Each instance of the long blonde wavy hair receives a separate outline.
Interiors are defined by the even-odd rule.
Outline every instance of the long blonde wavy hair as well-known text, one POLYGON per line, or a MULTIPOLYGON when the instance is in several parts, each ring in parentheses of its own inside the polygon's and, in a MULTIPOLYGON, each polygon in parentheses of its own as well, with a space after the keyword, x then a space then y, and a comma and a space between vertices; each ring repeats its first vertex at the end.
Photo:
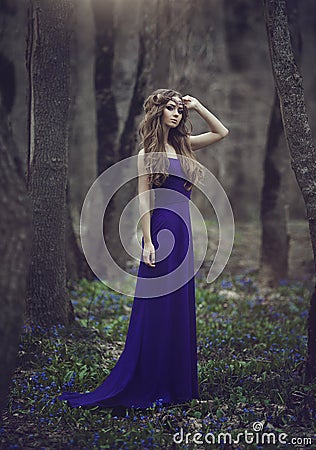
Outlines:
POLYGON ((190 132, 185 124, 187 120, 191 123, 188 119, 188 110, 184 102, 180 93, 172 89, 157 89, 146 99, 143 105, 145 112, 145 116, 141 122, 138 129, 141 139, 140 144, 140 148, 144 148, 145 157, 144 158, 145 169, 149 176, 150 188, 154 185, 160 186, 169 175, 168 170, 170 163, 168 159, 164 144, 163 129, 161 119, 165 106, 172 97, 177 97, 183 102, 183 112, 181 120, 177 128, 169 128, 168 143, 174 147, 177 154, 185 156, 185 158, 179 158, 183 170, 189 181, 185 181, 184 186, 188 191, 192 189, 193 184, 195 184, 205 175, 201 165, 197 160, 191 147, 189 136, 192 130, 192 124, 190 132), (157 158, 156 152, 160 152, 161 157, 157 158))

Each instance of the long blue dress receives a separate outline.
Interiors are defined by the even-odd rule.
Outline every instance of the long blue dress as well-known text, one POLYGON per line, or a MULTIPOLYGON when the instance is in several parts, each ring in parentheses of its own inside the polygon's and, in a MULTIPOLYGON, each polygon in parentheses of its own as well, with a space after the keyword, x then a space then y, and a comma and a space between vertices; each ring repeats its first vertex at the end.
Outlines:
MULTIPOLYGON (((58 399, 66 400, 71 407, 83 406, 120 407, 131 407, 144 408, 152 406, 160 398, 160 404, 165 405, 181 403, 199 397, 198 389, 195 299, 194 261, 189 201, 192 192, 186 190, 184 184, 185 180, 179 158, 167 158, 170 160, 169 175, 165 181, 155 193, 155 205, 151 218, 151 236, 155 250, 156 268, 147 266, 143 261, 143 251, 139 265, 135 293, 125 345, 124 349, 112 370, 103 383, 93 391, 86 393, 64 392, 58 399), (175 270, 183 260, 185 263, 177 280, 184 274, 187 281, 175 290, 165 294, 153 296, 162 286, 170 288, 170 280, 176 280, 171 274, 167 280, 154 285, 155 278, 168 274, 175 270), (148 285, 144 288, 144 280, 151 277, 152 287, 150 297, 145 298, 143 291, 148 290, 148 285), (169 244, 169 253, 164 259, 165 251, 169 244), (157 237, 161 229, 163 234, 157 237)), ((142 250, 145 243, 142 237, 142 250)))

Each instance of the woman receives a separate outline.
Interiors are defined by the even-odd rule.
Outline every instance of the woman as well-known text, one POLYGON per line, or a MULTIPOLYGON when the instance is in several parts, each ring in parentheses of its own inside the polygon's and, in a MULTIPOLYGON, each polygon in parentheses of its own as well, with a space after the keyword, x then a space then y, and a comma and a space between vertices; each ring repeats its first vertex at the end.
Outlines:
POLYGON ((179 92, 168 89, 157 89, 144 102, 145 116, 139 127, 142 148, 138 154, 138 187, 141 222, 143 234, 142 241, 142 255, 139 266, 133 305, 124 349, 115 366, 102 384, 91 393, 64 393, 58 398, 68 401, 69 406, 135 407, 142 408, 151 407, 156 401, 164 405, 177 404, 199 397, 198 389, 195 302, 194 264, 189 204, 193 184, 203 176, 202 171, 194 155, 194 151, 220 140, 228 134, 227 128, 196 99, 188 95, 183 97, 179 92), (207 123, 211 131, 191 137, 186 125, 189 110, 195 110, 207 123), (155 206, 151 212, 151 199, 153 192, 155 197, 155 206))

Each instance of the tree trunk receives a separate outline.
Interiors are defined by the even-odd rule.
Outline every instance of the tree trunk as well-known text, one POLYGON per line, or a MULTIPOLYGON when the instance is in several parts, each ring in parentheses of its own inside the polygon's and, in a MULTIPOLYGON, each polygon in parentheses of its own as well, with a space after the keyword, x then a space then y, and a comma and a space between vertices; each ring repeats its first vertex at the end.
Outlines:
POLYGON ((259 275, 259 282, 261 286, 275 287, 279 285, 279 280, 287 278, 288 274, 288 264, 289 242, 290 237, 287 227, 287 205, 284 205, 284 197, 282 191, 282 177, 284 164, 285 154, 283 135, 283 128, 277 92, 276 91, 270 120, 264 165, 264 179, 261 197, 261 223, 262 227, 261 248, 259 275))
POLYGON ((118 122, 115 101, 112 90, 112 75, 114 52, 114 10, 115 0, 92 0, 92 6, 94 15, 95 29, 95 89, 97 113, 97 130, 98 152, 98 174, 100 174, 110 166, 112 165, 115 158, 115 149, 117 140, 118 122))
POLYGON ((73 317, 71 305, 67 296, 65 243, 66 227, 66 195, 68 164, 68 126, 70 106, 70 40, 73 3, 67 0, 44 1, 32 0, 30 4, 27 64, 29 76, 29 125, 28 188, 33 207, 33 223, 34 231, 31 266, 28 278, 28 289, 26 302, 28 319, 31 323, 47 327, 58 323, 67 325, 73 317))
MULTIPOLYGON (((112 81, 114 50, 114 14, 115 0, 109 0, 105 2, 102 0, 92 0, 92 5, 95 27, 95 73, 94 78, 96 102, 97 150, 97 174, 99 175, 119 160, 116 150, 119 126, 114 95, 113 96, 112 81)), ((112 198, 105 213, 104 222, 104 236, 105 244, 118 264, 122 257, 116 236, 115 211, 115 203, 112 198)))
POLYGON ((0 103, 0 178, 1 188, 0 205, 1 209, 0 222, 1 237, 0 244, 1 261, 0 280, 0 305, 1 309, 0 322, 0 356, 1 368, 0 387, 0 416, 6 404, 10 380, 16 364, 16 359, 25 306, 26 279, 30 261, 31 239, 31 204, 27 196, 24 174, 17 150, 14 144, 4 109, 0 103))
MULTIPOLYGON (((291 158, 291 164, 304 199, 308 219, 315 266, 316 270, 316 162, 316 153, 308 120, 304 97, 302 79, 295 61, 291 44, 287 18, 286 4, 285 0, 264 0, 264 10, 269 46, 270 55, 275 83, 279 98, 284 131, 291 158)), ((308 323, 308 348, 306 366, 306 382, 311 381, 316 375, 316 285, 310 304, 308 323)))
MULTIPOLYGON (((79 79, 82 74, 82 65, 78 54, 82 50, 78 41, 77 33, 73 33, 70 42, 70 53, 72 57, 70 77, 71 78, 70 91, 71 100, 70 105, 70 111, 68 147, 68 174, 66 200, 67 209, 66 216, 66 253, 67 275, 67 284, 69 285, 83 278, 93 280, 95 276, 88 263, 82 250, 79 235, 80 210, 82 205, 82 199, 77 195, 86 188, 83 179, 88 171, 86 162, 82 156, 79 143, 84 146, 85 138, 83 132, 83 122, 78 123, 78 118, 79 112, 87 114, 84 107, 80 112, 80 104, 79 79)), ((78 26, 79 15, 78 11, 74 11, 74 20, 78 26)), ((90 163, 92 159, 91 154, 92 150, 89 146, 89 151, 88 158, 90 163)))
MULTIPOLYGON (((284 194, 282 188, 282 183, 284 171, 288 156, 286 149, 286 143, 284 139, 283 127, 279 103, 279 98, 275 90, 274 99, 268 132, 268 136, 266 148, 266 155, 264 163, 264 179, 261 200, 261 221, 262 227, 261 250, 261 256, 259 274, 259 281, 262 286, 274 287, 278 286, 280 280, 288 277, 288 267, 289 245, 290 237, 287 226, 288 214, 288 206, 284 200, 284 194)), ((297 0, 288 0, 287 7, 291 40, 296 62, 300 64, 301 59, 302 43, 301 35, 298 23, 298 15, 297 0)))
POLYGON ((81 246, 80 242, 78 242, 76 233, 75 232, 73 224, 73 219, 70 212, 69 183, 67 186, 67 207, 66 230, 66 240, 67 250, 66 254, 67 270, 67 283, 71 283, 79 280, 83 278, 91 281, 95 279, 95 276, 87 262, 86 258, 81 250, 81 246))

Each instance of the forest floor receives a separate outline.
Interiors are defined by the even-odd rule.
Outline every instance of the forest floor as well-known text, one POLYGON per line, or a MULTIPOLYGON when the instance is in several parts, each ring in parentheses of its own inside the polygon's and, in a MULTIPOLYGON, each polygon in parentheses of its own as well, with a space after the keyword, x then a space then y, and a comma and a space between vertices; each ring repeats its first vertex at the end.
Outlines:
MULTIPOLYGON (((26 330, 22 334, 17 367, 14 375, 8 407, 4 414, 0 437, 0 449, 9 449, 144 449, 150 448, 175 449, 279 449, 284 448, 284 444, 229 443, 206 444, 205 435, 212 432, 215 437, 221 432, 230 433, 234 437, 245 432, 262 431, 273 433, 278 440, 283 432, 287 434, 287 448, 316 448, 315 434, 316 418, 315 398, 316 384, 303 382, 307 343, 306 321, 313 278, 313 263, 307 223, 293 221, 288 225, 291 236, 289 279, 263 295, 256 281, 259 257, 260 231, 255 224, 236 224, 235 242, 228 264, 220 277, 213 284, 205 284, 202 270, 196 280, 196 290, 199 388, 201 401, 195 400, 171 407, 162 407, 158 402, 146 411, 130 408, 120 410, 70 408, 62 402, 56 401, 56 397, 62 390, 87 391, 100 384, 114 366, 123 349, 133 298, 117 294, 100 283, 83 280, 69 291, 77 316, 76 325, 69 330, 59 327, 49 331, 41 329, 26 330), (201 431, 203 444, 194 443, 193 434, 201 431), (180 443, 181 432, 190 433, 180 443), (289 438, 296 438, 296 444, 289 444, 289 438), (178 442, 173 438, 177 432, 178 442)), ((210 239, 210 254, 216 253, 215 240, 210 239)), ((216 234, 215 225, 210 234, 216 234)))

